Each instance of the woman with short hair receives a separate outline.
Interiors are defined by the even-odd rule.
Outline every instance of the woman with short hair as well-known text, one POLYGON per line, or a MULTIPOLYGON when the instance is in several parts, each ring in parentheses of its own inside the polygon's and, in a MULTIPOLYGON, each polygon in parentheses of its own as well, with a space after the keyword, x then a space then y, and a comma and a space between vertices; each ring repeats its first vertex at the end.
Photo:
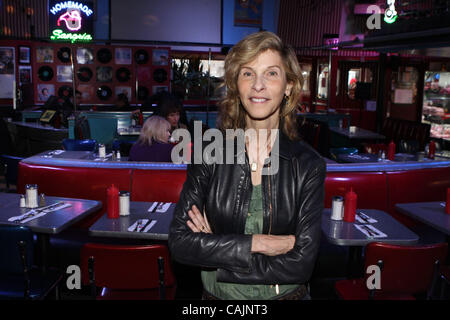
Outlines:
POLYGON ((172 144, 168 143, 170 136, 170 123, 162 117, 156 116, 152 116, 145 121, 140 133, 140 135, 136 143, 134 143, 130 151, 129 158, 128 160, 133 161, 163 162, 172 162, 171 157, 171 153, 173 146, 172 144))

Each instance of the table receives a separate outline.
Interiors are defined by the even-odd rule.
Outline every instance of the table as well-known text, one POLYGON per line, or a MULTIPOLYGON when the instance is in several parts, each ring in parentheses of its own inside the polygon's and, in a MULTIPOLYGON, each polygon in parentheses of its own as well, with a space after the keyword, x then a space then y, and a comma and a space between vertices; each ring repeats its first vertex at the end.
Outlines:
POLYGON ((331 127, 330 130, 331 131, 340 135, 344 136, 349 139, 356 140, 383 140, 386 138, 385 136, 369 130, 364 129, 357 127, 355 127, 355 132, 351 133, 349 128, 331 127))
POLYGON ((417 243, 419 239, 419 237, 387 213, 383 211, 374 209, 359 209, 356 211, 360 211, 377 220, 377 222, 371 224, 388 236, 384 238, 368 238, 354 226, 358 222, 352 223, 343 221, 336 221, 331 219, 331 209, 324 209, 322 217, 322 232, 328 241, 333 244, 343 246, 364 246, 372 242, 380 242, 398 245, 411 245, 417 243))
POLYGON ((370 238, 365 235, 354 226, 357 222, 353 223, 342 221, 331 220, 331 209, 324 209, 322 216, 322 233, 330 243, 340 246, 349 246, 349 256, 347 264, 347 273, 349 278, 359 277, 361 275, 358 269, 362 264, 362 247, 372 242, 380 242, 398 245, 412 245, 418 242, 419 236, 407 228, 384 211, 372 209, 357 209, 357 213, 360 211, 378 221, 372 224, 373 226, 387 235, 387 237, 381 238, 370 238))
POLYGON ((59 233, 88 215, 93 212, 101 208, 102 204, 101 201, 77 199, 58 197, 46 196, 46 205, 50 205, 62 201, 72 205, 66 208, 50 212, 43 216, 25 223, 7 221, 14 216, 18 216, 30 210, 29 208, 19 208, 20 194, 10 193, 0 193, 0 223, 8 225, 22 225, 28 227, 37 234, 42 256, 41 266, 45 270, 47 264, 46 259, 47 248, 49 244, 49 235, 59 233))
POLYGON ((116 219, 112 219, 108 218, 106 213, 89 228, 89 234, 93 236, 135 239, 162 240, 168 240, 169 230, 176 204, 172 203, 166 212, 162 213, 157 212, 149 213, 148 209, 152 206, 154 202, 138 202, 130 201, 130 215, 126 216, 121 216, 116 219), (147 232, 129 232, 127 229, 139 219, 143 219, 143 218, 155 220, 158 222, 147 232))
POLYGON ((395 207, 401 212, 415 219, 420 221, 425 224, 430 226, 439 231, 450 237, 450 214, 445 214, 445 206, 440 205, 442 204, 446 205, 444 201, 436 202, 426 202, 404 203, 396 204, 395 207))

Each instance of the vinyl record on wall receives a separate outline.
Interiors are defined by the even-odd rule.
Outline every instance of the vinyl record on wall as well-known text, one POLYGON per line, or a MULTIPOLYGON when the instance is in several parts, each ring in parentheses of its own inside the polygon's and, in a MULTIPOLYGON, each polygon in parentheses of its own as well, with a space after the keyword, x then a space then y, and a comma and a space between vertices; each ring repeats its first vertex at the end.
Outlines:
POLYGON ((67 97, 71 97, 73 94, 73 90, 71 86, 61 86, 58 90, 58 96, 62 98, 67 97))
POLYGON ((148 98, 149 94, 149 92, 148 88, 141 86, 139 86, 138 89, 138 99, 141 100, 146 100, 148 98))
POLYGON ((116 78, 121 82, 127 82, 130 78, 131 74, 129 70, 126 68, 122 67, 118 69, 117 68, 116 74, 116 78))
POLYGON ((58 59, 62 62, 65 63, 70 62, 71 52, 70 48, 66 47, 62 47, 58 50, 57 55, 58 59))
POLYGON ((159 68, 153 72, 153 77, 154 81, 159 82, 157 83, 162 83, 166 81, 167 79, 167 71, 163 69, 159 68))
POLYGON ((99 99, 104 101, 109 99, 110 98, 112 94, 112 90, 107 86, 101 86, 101 87, 97 89, 97 96, 99 99))
POLYGON ((142 49, 140 49, 135 52, 135 61, 139 64, 144 64, 148 62, 149 58, 149 56, 146 50, 142 49))
POLYGON ((110 50, 106 48, 101 48, 97 53, 97 59, 102 63, 106 63, 110 62, 112 58, 112 54, 110 50))
POLYGON ((90 68, 86 67, 81 67, 77 72, 78 79, 83 82, 87 82, 92 78, 93 74, 93 73, 90 68))
POLYGON ((44 81, 48 81, 52 80, 54 73, 51 67, 49 66, 43 66, 39 68, 38 72, 38 76, 40 80, 44 81))

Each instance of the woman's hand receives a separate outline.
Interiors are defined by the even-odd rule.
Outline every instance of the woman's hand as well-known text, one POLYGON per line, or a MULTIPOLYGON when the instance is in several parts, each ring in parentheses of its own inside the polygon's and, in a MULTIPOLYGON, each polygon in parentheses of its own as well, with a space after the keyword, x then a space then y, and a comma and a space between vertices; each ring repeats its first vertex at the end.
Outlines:
POLYGON ((270 256, 274 256, 284 254, 294 248, 295 242, 295 236, 291 235, 274 235, 254 234, 252 237, 252 243, 251 252, 264 254, 270 256))
POLYGON ((187 223, 188 227, 194 232, 212 233, 211 229, 207 220, 205 212, 202 214, 194 204, 191 211, 189 209, 188 214, 191 220, 188 220, 187 223))

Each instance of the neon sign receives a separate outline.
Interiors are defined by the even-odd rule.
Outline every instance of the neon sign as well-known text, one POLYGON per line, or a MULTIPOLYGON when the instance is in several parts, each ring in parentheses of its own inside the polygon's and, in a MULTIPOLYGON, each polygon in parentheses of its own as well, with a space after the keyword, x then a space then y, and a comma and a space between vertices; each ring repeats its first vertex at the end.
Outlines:
POLYGON ((398 17, 395 6, 395 0, 387 0, 387 3, 388 7, 385 11, 384 20, 385 22, 391 24, 395 22, 398 17))
POLYGON ((68 40, 73 43, 77 41, 91 41, 93 38, 92 34, 93 28, 93 22, 92 22, 94 11, 91 9, 92 5, 92 1, 67 1, 49 0, 49 13, 50 39, 63 41, 68 40))
POLYGON ((59 17, 57 24, 59 27, 61 24, 61 22, 65 22, 67 28, 71 31, 77 31, 82 28, 81 27, 81 18, 80 14, 77 10, 73 10, 67 12, 59 17))
POLYGON ((51 40, 69 40, 73 43, 76 41, 92 41, 92 39, 93 39, 91 35, 86 33, 82 34, 72 33, 64 33, 63 30, 58 29, 54 30, 53 29, 53 33, 50 37, 51 40))
POLYGON ((92 10, 86 5, 78 2, 70 1, 66 1, 64 2, 56 3, 50 10, 50 12, 54 15, 55 15, 60 11, 64 9, 77 9, 85 13, 88 17, 93 14, 93 10, 92 10))

